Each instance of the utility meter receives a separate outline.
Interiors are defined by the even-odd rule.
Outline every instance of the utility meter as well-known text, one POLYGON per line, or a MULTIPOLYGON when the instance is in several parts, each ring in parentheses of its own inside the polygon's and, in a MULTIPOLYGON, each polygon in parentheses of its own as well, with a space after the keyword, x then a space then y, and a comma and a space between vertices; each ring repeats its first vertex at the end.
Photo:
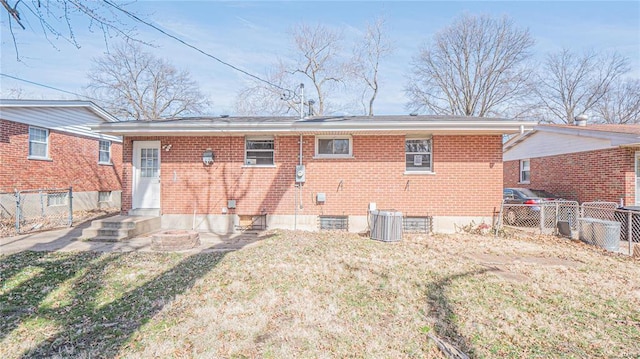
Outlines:
POLYGON ((296 166, 295 181, 297 183, 304 183, 305 181, 305 166, 303 165, 298 165, 296 166))

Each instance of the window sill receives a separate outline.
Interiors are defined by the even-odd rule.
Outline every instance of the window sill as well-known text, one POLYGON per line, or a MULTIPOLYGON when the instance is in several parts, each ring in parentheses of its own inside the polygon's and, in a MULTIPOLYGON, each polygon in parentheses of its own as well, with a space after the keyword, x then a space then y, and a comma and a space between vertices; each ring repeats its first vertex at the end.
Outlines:
POLYGON ((46 157, 28 156, 27 159, 30 160, 47 161, 51 162, 54 161, 50 158, 46 157))
POLYGON ((336 156, 324 155, 319 155, 321 156, 315 155, 317 156, 312 157, 312 159, 351 159, 355 159, 355 157, 351 155, 336 156))
POLYGON ((243 165, 242 168, 276 168, 276 167, 275 163, 274 165, 243 165))
POLYGON ((432 171, 406 171, 405 170, 404 175, 435 175, 436 173, 432 171))
POLYGON ((530 184, 530 181, 520 181, 522 182, 518 182, 518 184, 530 184))
POLYGON ((98 165, 113 166, 113 163, 111 162, 98 162, 98 165))

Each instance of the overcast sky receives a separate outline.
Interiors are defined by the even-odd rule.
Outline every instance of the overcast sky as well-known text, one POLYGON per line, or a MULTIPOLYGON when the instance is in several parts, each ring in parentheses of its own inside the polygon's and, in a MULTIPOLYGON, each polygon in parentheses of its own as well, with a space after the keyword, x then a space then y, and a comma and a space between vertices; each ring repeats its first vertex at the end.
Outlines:
MULTIPOLYGON (((151 23, 219 58, 262 78, 275 61, 290 54, 290 38, 288 32, 293 25, 301 23, 315 24, 319 23, 344 30, 346 41, 360 37, 368 21, 380 16, 386 17, 389 36, 395 47, 395 52, 381 63, 381 89, 375 108, 377 114, 405 114, 407 100, 403 91, 411 60, 434 33, 451 23, 455 17, 466 13, 510 16, 519 27, 528 28, 536 41, 534 52, 541 62, 547 52, 567 48, 578 51, 590 49, 619 52, 630 59, 633 70, 629 76, 640 78, 640 2, 550 1, 525 2, 521 1, 499 1, 447 2, 419 1, 396 2, 368 1, 341 2, 335 1, 312 2, 302 1, 275 2, 257 1, 250 2, 188 1, 140 1, 125 7, 151 23)), ((21 61, 17 61, 13 41, 8 30, 8 16, 1 8, 1 73, 77 93, 86 85, 91 59, 102 55, 106 50, 103 34, 78 22, 74 24, 74 31, 82 48, 78 49, 63 40, 51 39, 52 45, 44 36, 37 22, 31 20, 25 30, 14 28, 21 61)), ((167 59, 177 67, 189 71, 213 103, 210 115, 233 114, 235 95, 248 82, 246 76, 187 47, 142 24, 137 24, 138 38, 152 43, 157 47, 148 49, 156 55, 167 59)), ((73 95, 62 93, 1 76, 0 87, 4 98, 9 89, 21 88, 29 99, 74 99, 73 95)))

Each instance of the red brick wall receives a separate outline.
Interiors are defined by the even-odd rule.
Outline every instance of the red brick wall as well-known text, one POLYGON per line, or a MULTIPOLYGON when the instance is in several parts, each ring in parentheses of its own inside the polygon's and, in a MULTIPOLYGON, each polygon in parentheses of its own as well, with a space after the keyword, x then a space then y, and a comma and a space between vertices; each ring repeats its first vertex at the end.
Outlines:
POLYGON ((49 156, 51 160, 38 160, 28 159, 29 144, 28 125, 0 119, 0 191, 11 191, 15 188, 20 189, 61 188, 73 186, 74 191, 103 191, 120 190, 122 186, 121 178, 122 166, 122 144, 112 142, 111 151, 113 165, 98 165, 98 147, 99 143, 97 139, 49 130, 49 156))
POLYGON ((530 158, 531 176, 530 184, 518 184, 519 178, 519 161, 508 161, 504 163, 504 187, 521 187, 547 190, 564 198, 581 202, 596 201, 606 201, 619 202, 623 197, 625 204, 632 205, 635 201, 635 173, 634 162, 635 150, 618 148, 614 149, 591 151, 537 158, 530 158))
MULTIPOLYGON (((395 209, 409 215, 458 216, 489 216, 500 203, 502 190, 501 136, 433 136, 433 168, 436 175, 405 175, 404 136, 353 136, 353 159, 314 159, 315 136, 304 136, 303 161, 306 166, 306 181, 301 192, 303 209, 298 213, 306 215, 366 215, 369 202, 376 202, 378 209, 395 209), (315 204, 315 197, 318 192, 326 193, 326 203, 315 204)), ((163 214, 192 214, 195 208, 197 213, 221 214, 229 199, 237 200, 237 209, 229 213, 246 214, 293 214, 296 191, 294 185, 295 166, 298 162, 299 136, 280 136, 275 139, 275 168, 259 168, 243 167, 244 155, 244 137, 129 137, 124 140, 123 212, 131 208, 132 148, 134 140, 160 140, 162 145, 171 144, 171 151, 161 151, 161 206, 163 214), (202 151, 210 147, 216 155, 215 164, 205 167, 201 160, 202 151)))

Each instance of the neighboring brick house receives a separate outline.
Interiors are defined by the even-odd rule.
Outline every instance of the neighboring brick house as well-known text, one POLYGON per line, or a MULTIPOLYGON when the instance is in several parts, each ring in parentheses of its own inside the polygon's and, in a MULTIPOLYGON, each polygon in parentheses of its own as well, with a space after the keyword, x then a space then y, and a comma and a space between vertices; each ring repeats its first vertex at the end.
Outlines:
POLYGON ((102 124, 91 127, 100 133, 123 136, 123 212, 133 214, 161 214, 163 228, 193 228, 217 232, 230 232, 249 215, 252 221, 264 219, 269 227, 292 228, 313 230, 345 219, 351 232, 367 229, 368 208, 400 210, 407 217, 431 217, 433 230, 437 232, 453 232, 456 226, 466 225, 473 221, 491 223, 494 210, 499 207, 502 196, 502 135, 532 129, 535 123, 497 119, 425 116, 377 116, 373 117, 317 117, 301 119, 286 117, 192 118, 155 121, 140 121, 102 124))
POLYGON ((504 187, 520 187, 545 190, 558 195, 566 199, 580 202, 601 201, 617 202, 629 206, 640 205, 640 193, 637 179, 640 174, 640 125, 591 124, 585 125, 539 125, 532 131, 513 138, 505 143, 503 156, 504 164, 504 187))
MULTIPOLYGON (((102 207, 120 207, 122 183, 122 141, 120 137, 101 134, 91 131, 89 125, 105 122, 118 122, 115 118, 91 102, 83 101, 8 100, 0 100, 0 192, 5 192, 73 187, 73 208, 79 210, 102 207)), ((16 206, 3 206, 3 211, 9 212, 16 206)), ((67 201, 67 198, 57 198, 55 202, 67 201)))

